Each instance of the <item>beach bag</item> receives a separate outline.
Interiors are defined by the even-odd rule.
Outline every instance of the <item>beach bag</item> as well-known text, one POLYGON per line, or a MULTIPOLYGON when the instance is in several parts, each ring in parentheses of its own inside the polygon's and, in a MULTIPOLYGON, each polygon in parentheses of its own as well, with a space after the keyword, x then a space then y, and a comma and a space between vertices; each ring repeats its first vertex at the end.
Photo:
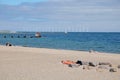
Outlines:
POLYGON ((78 64, 82 65, 82 61, 79 60, 75 63, 78 64))

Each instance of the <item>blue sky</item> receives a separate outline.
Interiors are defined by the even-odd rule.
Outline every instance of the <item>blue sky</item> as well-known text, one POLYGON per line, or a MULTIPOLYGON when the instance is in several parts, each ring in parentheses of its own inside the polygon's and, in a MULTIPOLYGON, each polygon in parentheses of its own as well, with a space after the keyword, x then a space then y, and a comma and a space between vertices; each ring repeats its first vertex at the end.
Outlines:
POLYGON ((25 2, 43 2, 48 0, 0 0, 0 3, 3 4, 16 5, 18 5, 25 2))
POLYGON ((120 1, 118 0, 0 0, 0 30, 4 30, 21 31, 67 31, 79 31, 100 32, 120 32, 120 1))

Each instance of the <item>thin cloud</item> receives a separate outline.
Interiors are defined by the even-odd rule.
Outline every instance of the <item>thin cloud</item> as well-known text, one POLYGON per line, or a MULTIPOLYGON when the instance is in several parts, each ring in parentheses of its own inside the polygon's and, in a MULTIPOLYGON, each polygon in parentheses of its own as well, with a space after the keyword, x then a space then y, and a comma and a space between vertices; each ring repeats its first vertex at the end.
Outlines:
MULTIPOLYGON (((40 28, 41 26, 45 27, 49 26, 53 27, 58 27, 62 26, 63 27, 76 26, 80 26, 80 24, 87 26, 89 28, 91 28, 91 26, 94 26, 94 29, 96 29, 95 26, 102 26, 107 27, 108 23, 111 24, 111 22, 114 24, 118 24, 114 26, 118 26, 120 25, 119 20, 120 22, 120 7, 118 4, 119 1, 115 0, 78 0, 49 0, 46 2, 28 3, 26 3, 14 6, 10 5, 0 5, 0 26, 5 26, 10 27, 20 25, 18 26, 23 26, 27 28, 32 28, 34 25, 35 24, 38 26, 35 26, 40 28), (8 25, 5 24, 7 23, 8 25)), ((114 25, 110 26, 113 27, 113 26, 114 25)), ((108 28, 109 30, 109 27, 108 28)))

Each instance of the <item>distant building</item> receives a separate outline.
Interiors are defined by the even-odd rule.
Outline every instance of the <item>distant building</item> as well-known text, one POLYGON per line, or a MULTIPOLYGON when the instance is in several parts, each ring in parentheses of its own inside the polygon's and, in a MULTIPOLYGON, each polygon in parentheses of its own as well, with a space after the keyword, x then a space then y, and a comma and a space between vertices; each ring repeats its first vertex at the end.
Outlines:
POLYGON ((42 37, 41 36, 40 32, 36 32, 35 37, 40 38, 38 37, 42 37))

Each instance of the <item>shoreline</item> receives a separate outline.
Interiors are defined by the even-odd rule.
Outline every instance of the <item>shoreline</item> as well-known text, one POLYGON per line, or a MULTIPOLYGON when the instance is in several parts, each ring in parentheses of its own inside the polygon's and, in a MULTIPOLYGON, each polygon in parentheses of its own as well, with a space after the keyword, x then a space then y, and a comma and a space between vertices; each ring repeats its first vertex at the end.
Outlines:
MULTIPOLYGON (((60 50, 73 51, 88 52, 90 51, 85 50, 87 51, 83 50, 77 50, 65 49, 60 49, 50 48, 46 48, 36 47, 24 46, 17 46, 19 45, 15 46, 14 45, 10 47, 21 47, 32 48, 43 49, 47 49, 60 50)), ((120 54, 120 53, 114 53, 108 52, 96 51, 94 49, 92 53, 98 53, 111 54, 120 54)), ((0 45, 1 46, 6 46, 4 45, 0 45)))

